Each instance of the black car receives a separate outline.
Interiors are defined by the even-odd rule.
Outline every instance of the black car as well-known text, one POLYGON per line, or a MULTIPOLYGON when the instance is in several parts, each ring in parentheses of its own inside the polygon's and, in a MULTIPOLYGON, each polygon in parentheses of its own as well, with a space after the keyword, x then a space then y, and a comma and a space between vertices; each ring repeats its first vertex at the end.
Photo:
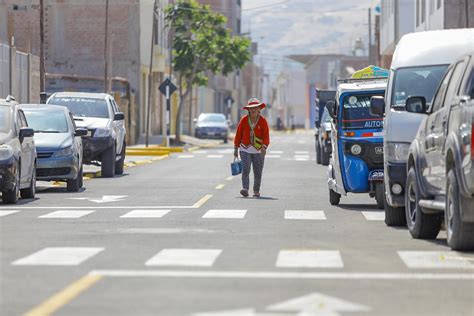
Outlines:
POLYGON ((2 194, 3 203, 13 204, 17 202, 19 194, 24 198, 34 198, 36 185, 36 153, 34 141, 34 130, 28 126, 27 121, 23 112, 14 98, 9 96, 5 99, 0 99, 0 190, 2 194))
POLYGON ((228 131, 229 127, 228 122, 223 114, 217 113, 203 113, 194 121, 196 122, 195 131, 195 137, 200 138, 207 138, 222 139, 226 144, 228 140, 228 131))
POLYGON ((426 109, 426 101, 424 97, 415 96, 407 99, 406 110, 410 112, 429 114, 422 123, 415 138, 409 149, 405 200, 407 225, 411 235, 415 238, 434 239, 438 235, 444 216, 447 235, 447 243, 452 249, 459 250, 474 249, 474 117, 474 51, 471 54, 461 57, 449 67, 428 109, 426 109))

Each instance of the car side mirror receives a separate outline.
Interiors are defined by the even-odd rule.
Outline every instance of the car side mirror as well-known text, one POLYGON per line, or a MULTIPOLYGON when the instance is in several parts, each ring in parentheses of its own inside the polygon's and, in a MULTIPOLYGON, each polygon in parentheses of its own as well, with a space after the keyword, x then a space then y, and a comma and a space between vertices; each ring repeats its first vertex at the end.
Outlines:
POLYGON ((414 97, 410 97, 406 100, 406 104, 405 108, 407 112, 416 113, 426 113, 426 101, 425 97, 421 96, 416 96, 414 97))
POLYGON ((326 106, 327 109, 329 114, 333 119, 337 119, 336 110, 335 102, 333 101, 328 101, 325 106, 326 106))
POLYGON ((24 127, 20 129, 19 134, 19 139, 20 143, 22 143, 25 137, 33 137, 34 135, 34 128, 24 127))
POLYGON ((85 128, 77 128, 75 131, 75 136, 86 136, 88 134, 88 130, 85 128))
POLYGON ((118 113, 115 113, 114 118, 115 121, 120 120, 124 120, 125 118, 124 113, 120 112, 116 112, 118 113))
POLYGON ((370 100, 370 106, 369 110, 371 115, 376 116, 383 116, 385 112, 385 102, 384 97, 380 96, 372 96, 370 100))

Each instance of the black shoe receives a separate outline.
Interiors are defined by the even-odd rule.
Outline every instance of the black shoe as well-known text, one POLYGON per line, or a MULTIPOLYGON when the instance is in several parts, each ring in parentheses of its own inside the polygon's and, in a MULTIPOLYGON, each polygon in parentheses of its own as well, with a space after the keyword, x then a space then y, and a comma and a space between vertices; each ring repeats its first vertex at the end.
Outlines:
POLYGON ((248 197, 249 196, 248 191, 249 190, 242 189, 240 192, 240 194, 244 197, 248 197))

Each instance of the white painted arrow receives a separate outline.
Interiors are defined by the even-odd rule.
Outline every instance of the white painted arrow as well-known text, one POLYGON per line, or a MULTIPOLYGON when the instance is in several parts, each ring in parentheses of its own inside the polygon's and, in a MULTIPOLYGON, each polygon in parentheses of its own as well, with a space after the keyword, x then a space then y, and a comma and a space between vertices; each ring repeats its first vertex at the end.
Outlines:
POLYGON ((78 198, 71 198, 69 199, 82 200, 86 200, 97 203, 104 203, 120 201, 127 197, 126 195, 117 195, 119 196, 111 195, 105 195, 101 197, 103 198, 88 198, 84 197, 78 198))
POLYGON ((289 315, 298 316, 336 316, 340 315, 339 312, 367 312, 371 310, 371 308, 367 306, 347 301, 334 297, 315 292, 307 295, 271 305, 266 308, 266 311, 271 312, 257 313, 255 309, 244 309, 210 312, 193 314, 193 316, 222 316, 226 315, 233 316, 279 316, 289 315))

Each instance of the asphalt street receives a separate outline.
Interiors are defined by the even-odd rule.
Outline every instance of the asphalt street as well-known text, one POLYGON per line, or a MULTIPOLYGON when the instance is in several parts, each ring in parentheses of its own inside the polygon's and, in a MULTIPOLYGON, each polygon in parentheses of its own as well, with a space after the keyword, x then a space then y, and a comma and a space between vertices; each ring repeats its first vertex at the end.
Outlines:
POLYGON ((128 168, 123 176, 110 179, 92 179, 85 181, 85 187, 80 193, 68 193, 64 187, 41 187, 35 200, 21 200, 17 206, 0 205, 0 315, 279 315, 373 315, 474 315, 474 253, 451 252, 446 245, 445 231, 441 232, 436 240, 413 240, 405 228, 388 228, 383 221, 384 213, 376 208, 375 200, 364 194, 344 196, 339 207, 329 205, 325 167, 316 164, 312 131, 288 134, 274 132, 266 159, 260 198, 243 198, 238 194, 241 187, 240 177, 231 177, 232 145, 228 144, 172 155, 168 158, 149 164, 128 168))

